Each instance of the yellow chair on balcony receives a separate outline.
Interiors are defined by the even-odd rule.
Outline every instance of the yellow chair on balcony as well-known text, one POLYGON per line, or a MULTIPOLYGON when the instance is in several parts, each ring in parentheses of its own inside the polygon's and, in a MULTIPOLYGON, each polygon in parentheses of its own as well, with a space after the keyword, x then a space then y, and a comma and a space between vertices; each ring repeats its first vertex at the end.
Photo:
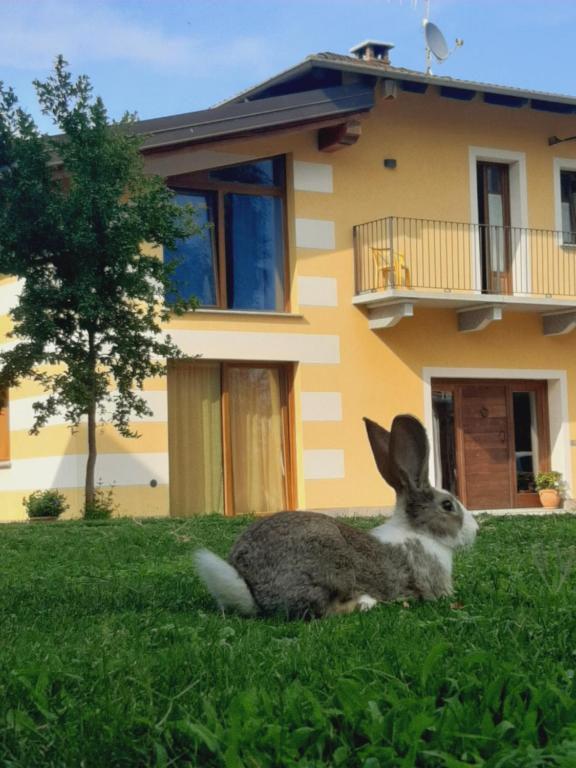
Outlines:
POLYGON ((391 287, 402 287, 411 288, 411 280, 410 271, 405 262, 405 258, 403 254, 394 252, 393 257, 393 265, 390 264, 390 248, 377 248, 371 247, 372 256, 376 275, 377 284, 376 288, 391 287))

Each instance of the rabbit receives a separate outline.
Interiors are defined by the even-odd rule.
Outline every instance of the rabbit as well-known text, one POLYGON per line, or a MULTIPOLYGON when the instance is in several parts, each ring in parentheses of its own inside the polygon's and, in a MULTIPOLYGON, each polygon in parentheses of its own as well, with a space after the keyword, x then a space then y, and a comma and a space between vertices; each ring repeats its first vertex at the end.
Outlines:
POLYGON ((223 611, 233 610, 244 616, 263 616, 280 615, 289 619, 323 618, 331 615, 369 610, 379 603, 405 598, 436 599, 452 593, 452 554, 454 549, 473 543, 478 525, 471 513, 449 492, 432 488, 428 479, 429 444, 424 426, 412 415, 399 415, 394 419, 390 432, 369 419, 364 420, 378 470, 396 492, 396 507, 389 521, 368 531, 362 531, 326 514, 306 511, 284 511, 256 521, 243 532, 233 546, 227 562, 206 549, 195 552, 195 564, 200 577, 223 611))

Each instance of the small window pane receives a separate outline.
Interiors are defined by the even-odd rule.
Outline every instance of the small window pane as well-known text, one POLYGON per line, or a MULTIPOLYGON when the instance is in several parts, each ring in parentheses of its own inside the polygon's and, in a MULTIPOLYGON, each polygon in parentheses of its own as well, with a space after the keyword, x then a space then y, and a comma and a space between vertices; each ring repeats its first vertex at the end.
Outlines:
POLYGON ((225 198, 227 273, 228 307, 234 309, 249 309, 279 311, 284 310, 284 262, 282 201, 279 197, 236 194, 227 194, 225 198))
POLYGON ((532 392, 513 392, 514 433, 515 441, 515 461, 518 492, 535 492, 534 475, 539 470, 536 407, 536 394, 532 392))
POLYGON ((433 414, 433 432, 434 448, 433 452, 435 464, 436 485, 452 493, 457 494, 457 476, 454 414, 454 392, 437 390, 432 392, 433 414))
POLYGON ((209 174, 211 179, 231 183, 254 184, 262 186, 279 186, 283 184, 283 158, 276 158, 274 159, 268 159, 246 164, 226 167, 213 170, 209 174))
MULTIPOLYGON (((216 255, 215 236, 215 199, 211 193, 193 192, 178 192, 175 196, 175 202, 181 205, 189 204, 194 206, 196 223, 200 229, 198 233, 184 240, 179 240, 175 250, 165 250, 165 261, 177 263, 172 277, 173 281, 178 287, 180 296, 186 299, 196 297, 202 305, 213 306, 217 304, 215 270, 216 255)), ((168 293, 166 302, 171 303, 177 299, 177 293, 168 293)))
POLYGON ((563 242, 566 244, 576 244, 576 171, 561 171, 561 199, 563 242))

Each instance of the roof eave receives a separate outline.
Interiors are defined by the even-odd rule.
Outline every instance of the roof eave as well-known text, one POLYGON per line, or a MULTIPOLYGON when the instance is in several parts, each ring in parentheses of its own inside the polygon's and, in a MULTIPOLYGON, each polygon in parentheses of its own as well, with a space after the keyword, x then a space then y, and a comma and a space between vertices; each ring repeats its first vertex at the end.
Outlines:
POLYGON ((321 67, 326 69, 373 75, 380 78, 423 83, 433 86, 452 88, 459 88, 480 93, 491 93, 503 96, 529 99, 543 102, 564 104, 576 107, 576 98, 562 94, 554 94, 538 91, 533 91, 517 88, 476 82, 422 73, 405 71, 378 63, 372 64, 366 61, 333 61, 317 54, 312 54, 300 63, 257 85, 247 89, 236 96, 222 103, 226 104, 246 100, 273 86, 284 82, 311 69, 315 66, 321 67))
POLYGON ((310 60, 315 57, 309 55, 305 60, 256 85, 250 87, 230 98, 213 105, 214 108, 244 101, 249 97, 266 89, 287 81, 311 69, 313 65, 310 60))

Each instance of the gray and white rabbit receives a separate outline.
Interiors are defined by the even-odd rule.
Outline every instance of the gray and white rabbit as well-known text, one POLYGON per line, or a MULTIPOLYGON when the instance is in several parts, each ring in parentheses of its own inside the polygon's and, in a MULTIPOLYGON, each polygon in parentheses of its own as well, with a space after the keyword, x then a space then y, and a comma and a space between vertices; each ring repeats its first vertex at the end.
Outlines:
POLYGON ((195 552, 196 570, 222 610, 232 610, 246 616, 279 614, 289 618, 320 618, 335 614, 369 610, 378 603, 403 598, 435 599, 452 593, 452 550, 473 543, 478 526, 472 514, 449 492, 432 488, 428 479, 429 445, 425 429, 415 417, 401 414, 395 418, 390 432, 368 419, 364 420, 377 466, 384 479, 395 489, 397 498, 395 510, 389 522, 365 532, 325 514, 304 511, 280 512, 251 524, 234 544, 227 562, 206 549, 195 552))

